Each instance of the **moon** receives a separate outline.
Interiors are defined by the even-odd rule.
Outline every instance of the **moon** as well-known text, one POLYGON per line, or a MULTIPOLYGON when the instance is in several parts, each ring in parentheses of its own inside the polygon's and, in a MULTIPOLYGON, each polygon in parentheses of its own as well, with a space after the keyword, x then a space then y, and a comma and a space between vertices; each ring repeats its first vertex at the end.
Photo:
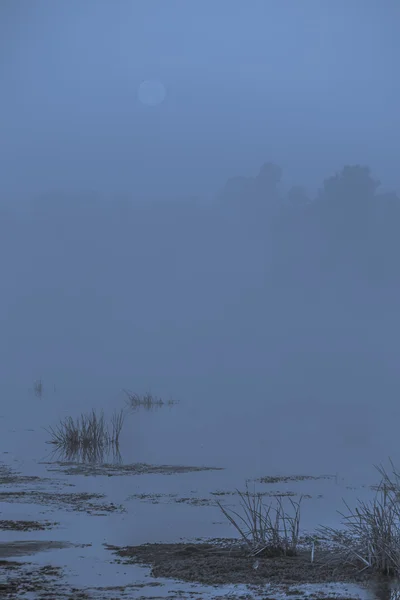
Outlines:
POLYGON ((138 98, 141 103, 148 106, 156 106, 161 104, 164 100, 166 96, 166 89, 162 82, 155 80, 143 80, 139 86, 138 91, 138 98))

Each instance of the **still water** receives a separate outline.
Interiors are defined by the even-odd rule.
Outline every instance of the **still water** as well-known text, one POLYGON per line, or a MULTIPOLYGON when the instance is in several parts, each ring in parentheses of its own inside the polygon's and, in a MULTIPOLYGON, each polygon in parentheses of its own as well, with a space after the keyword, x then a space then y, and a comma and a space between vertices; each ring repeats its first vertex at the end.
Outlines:
MULTIPOLYGON (((237 535, 213 503, 215 492, 228 492, 244 488, 246 480, 258 491, 305 494, 302 511, 302 531, 311 532, 320 524, 335 526, 341 524, 337 510, 343 510, 343 498, 351 505, 358 498, 372 497, 370 486, 379 480, 373 464, 387 461, 389 455, 398 465, 400 460, 397 431, 400 408, 394 397, 396 380, 390 361, 379 361, 372 352, 360 351, 357 359, 348 364, 343 353, 333 361, 321 351, 317 356, 305 355, 294 349, 291 354, 274 356, 263 371, 258 364, 247 365, 240 371, 215 373, 211 367, 208 373, 170 374, 161 372, 149 382, 145 375, 122 383, 140 392, 151 391, 177 403, 152 410, 128 411, 121 437, 120 458, 123 464, 179 465, 217 467, 222 469, 173 474, 125 474, 89 476, 71 473, 52 456, 45 428, 56 424, 59 418, 98 408, 110 415, 114 408, 124 408, 126 397, 121 388, 121 377, 101 374, 97 377, 77 375, 68 381, 43 376, 43 396, 37 397, 28 381, 3 383, 0 419, 3 462, 24 475, 44 477, 43 488, 105 494, 104 502, 122 506, 123 510, 100 516, 72 510, 67 506, 19 501, 2 502, 1 519, 46 519, 60 523, 55 530, 39 532, 1 532, 0 541, 56 539, 86 546, 61 549, 35 554, 35 561, 67 567, 67 578, 76 587, 123 585, 137 581, 148 581, 146 568, 115 565, 105 545, 134 545, 149 542, 167 542, 204 537, 229 537, 237 535), (262 476, 307 475, 317 479, 261 484, 253 481, 262 476), (198 506, 192 499, 204 499, 204 505, 198 506), (158 498, 157 502, 148 501, 149 495, 158 498), (184 498, 190 501, 175 502, 174 498, 184 498), (391 378, 391 393, 386 383, 391 378)), ((166 581, 161 594, 168 595, 191 586, 166 581)), ((223 586, 219 591, 203 589, 204 599, 228 592, 239 594, 243 589, 230 590, 223 586)), ((228 494, 220 497, 226 505, 233 506, 237 500, 228 494)), ((373 593, 354 588, 352 592, 373 598, 373 593)))

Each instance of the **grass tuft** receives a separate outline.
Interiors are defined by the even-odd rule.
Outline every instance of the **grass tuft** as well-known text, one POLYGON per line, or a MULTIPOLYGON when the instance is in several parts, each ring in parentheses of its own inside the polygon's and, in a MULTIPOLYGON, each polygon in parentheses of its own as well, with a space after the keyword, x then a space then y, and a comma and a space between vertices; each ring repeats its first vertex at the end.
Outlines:
POLYGON ((114 412, 109 423, 106 420, 103 412, 97 413, 94 409, 89 413, 83 414, 75 420, 71 417, 62 418, 56 427, 50 427, 46 430, 51 436, 50 443, 67 451, 72 454, 79 452, 95 456, 100 454, 106 449, 112 446, 118 447, 121 433, 123 427, 125 416, 123 410, 114 412))
POLYGON ((368 569, 375 573, 394 576, 400 576, 400 475, 390 460, 391 470, 390 475, 383 466, 375 467, 381 475, 381 480, 374 499, 368 502, 358 500, 356 508, 352 509, 344 502, 348 514, 338 511, 342 519, 343 528, 339 529, 323 526, 319 528, 320 534, 327 540, 333 543, 333 550, 330 558, 331 562, 352 565, 361 571, 368 569))
POLYGON ((292 509, 291 514, 285 510, 282 498, 277 498, 275 503, 266 505, 263 501, 263 494, 255 492, 251 493, 246 484, 246 492, 237 491, 240 497, 241 513, 225 509, 219 501, 217 504, 224 515, 237 530, 250 549, 252 555, 284 556, 295 556, 298 551, 300 519, 300 506, 302 498, 297 502, 288 498, 292 509))

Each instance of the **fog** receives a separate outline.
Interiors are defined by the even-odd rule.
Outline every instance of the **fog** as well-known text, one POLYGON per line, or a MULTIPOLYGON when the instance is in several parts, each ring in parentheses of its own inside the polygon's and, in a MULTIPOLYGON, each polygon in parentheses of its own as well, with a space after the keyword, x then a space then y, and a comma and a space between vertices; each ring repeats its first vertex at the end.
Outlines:
MULTIPOLYGON (((1 361, 3 385, 28 388, 38 376, 59 387, 102 387, 109 393, 128 387, 226 407, 253 402, 282 403, 304 415, 353 407, 353 423, 361 406, 395 412, 399 390, 399 273, 397 267, 399 223, 400 92, 397 74, 399 3, 395 1, 280 1, 224 2, 71 0, 67 2, 3 0, 0 7, 1 239, 1 361), (143 103, 137 95, 143 80, 160 81, 167 93, 160 104, 143 103)), ((373 438, 373 430, 360 443, 363 449, 373 438)))
MULTIPOLYGON (((300 533, 314 532, 319 524, 338 526, 341 500, 369 499, 377 476, 373 466, 390 458, 399 466, 398 424, 400 415, 400 235, 400 124, 399 45, 400 3, 396 0, 0 0, 0 488, 2 520, 0 524, 0 558, 24 555, 26 548, 12 546, 28 538, 36 565, 62 566, 70 590, 93 587, 96 599, 126 585, 128 596, 156 584, 162 597, 215 597, 216 587, 205 591, 180 581, 152 583, 148 568, 118 564, 110 546, 237 536, 215 501, 239 502, 238 492, 249 480, 269 499, 303 499, 300 533), (115 415, 120 415, 118 435, 96 435, 97 412, 74 422, 90 410, 103 411, 115 430, 115 415), (35 540, 82 544, 78 547, 48 546, 47 559, 35 540), (45 513, 53 522, 31 528, 45 513)), ((251 567, 246 553, 243 576, 220 554, 225 569, 206 581, 228 584, 217 593, 251 595, 231 583, 261 583, 264 556, 251 567)), ((193 554, 189 580, 207 564, 193 554)), ((26 591, 36 581, 29 568, 26 591)), ((365 555, 370 560, 372 546, 366 537, 365 555)), ((52 587, 45 597, 59 597, 52 587)))
POLYGON ((396 74, 399 53, 398 42, 399 4, 394 0, 339 1, 253 0, 251 4, 228 0, 199 2, 143 0, 53 2, 49 0, 3 0, 0 9, 1 145, 2 195, 19 204, 45 191, 57 189, 67 193, 88 189, 109 196, 120 192, 132 196, 210 195, 230 176, 253 173, 266 159, 278 162, 293 182, 316 188, 327 174, 347 163, 359 162, 373 166, 389 187, 400 186, 396 157, 399 153, 399 83, 396 74), (167 88, 166 101, 154 110, 137 102, 138 85, 145 79, 159 79, 167 88))

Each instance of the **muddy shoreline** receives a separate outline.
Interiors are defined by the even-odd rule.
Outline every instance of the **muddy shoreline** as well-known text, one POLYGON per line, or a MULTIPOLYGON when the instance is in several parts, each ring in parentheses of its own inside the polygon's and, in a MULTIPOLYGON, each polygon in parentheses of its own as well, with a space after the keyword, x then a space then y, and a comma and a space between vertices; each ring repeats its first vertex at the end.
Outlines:
MULTIPOLYGON (((88 544, 42 540, 7 541, 0 543, 0 598, 21 599, 28 592, 41 599, 87 600, 93 598, 139 598, 141 589, 146 587, 163 588, 167 580, 183 587, 185 599, 201 597, 201 593, 194 591, 202 586, 221 586, 228 589, 232 586, 242 586, 249 594, 231 592, 225 596, 221 588, 217 598, 269 598, 265 586, 291 597, 304 598, 304 592, 292 593, 296 586, 317 584, 324 585, 341 583, 363 585, 371 583, 373 579, 370 573, 349 565, 334 566, 329 560, 330 551, 318 546, 314 563, 310 559, 310 542, 305 541, 297 556, 287 557, 250 556, 247 546, 235 538, 192 538, 188 541, 169 543, 150 543, 132 546, 112 546, 102 541, 106 563, 120 565, 130 584, 124 585, 73 588, 68 582, 65 569, 52 564, 51 553, 63 548, 92 546, 88 544), (149 567, 150 580, 146 575, 146 583, 135 581, 134 568, 131 579, 129 564, 149 567), (48 564, 36 565, 34 555, 47 550, 49 554, 48 564)), ((45 507, 44 513, 56 509, 64 513, 83 513, 91 517, 123 514, 128 511, 124 505, 111 502, 103 490, 72 492, 65 476, 102 476, 106 478, 116 475, 183 475, 187 473, 221 469, 211 467, 159 465, 140 463, 122 464, 81 464, 74 462, 45 463, 48 472, 56 471, 63 475, 62 479, 27 477, 16 472, 8 466, 1 465, 0 478, 0 500, 5 504, 31 504, 45 507)), ((219 496, 235 497, 239 490, 222 490, 217 488, 200 497, 195 490, 185 494, 171 493, 167 494, 143 492, 126 496, 127 501, 183 504, 195 507, 214 507, 219 496)), ((0 532, 41 532, 59 527, 59 522, 47 520, 8 519, 4 512, 0 521, 0 532)), ((298 481, 327 479, 331 476, 303 476, 265 477, 265 483, 272 484, 288 483, 293 485, 298 481)), ((289 490, 269 490, 260 493, 267 496, 295 496, 297 492, 289 490)), ((151 595, 146 589, 146 598, 181 598, 178 592, 168 595, 151 595)), ((208 590, 206 599, 216 597, 208 590)), ((317 598, 328 598, 325 593, 317 598)))
POLYGON ((311 563, 309 550, 300 550, 297 556, 261 557, 256 559, 250 555, 246 546, 236 540, 220 540, 213 543, 184 543, 148 544, 124 547, 107 546, 121 563, 144 565, 151 568, 151 575, 156 578, 170 578, 209 585, 234 584, 258 585, 267 583, 283 585, 345 582, 350 583, 364 583, 371 580, 371 575, 366 571, 360 572, 356 566, 345 565, 335 566, 329 561, 330 550, 321 550, 317 559, 311 563))

